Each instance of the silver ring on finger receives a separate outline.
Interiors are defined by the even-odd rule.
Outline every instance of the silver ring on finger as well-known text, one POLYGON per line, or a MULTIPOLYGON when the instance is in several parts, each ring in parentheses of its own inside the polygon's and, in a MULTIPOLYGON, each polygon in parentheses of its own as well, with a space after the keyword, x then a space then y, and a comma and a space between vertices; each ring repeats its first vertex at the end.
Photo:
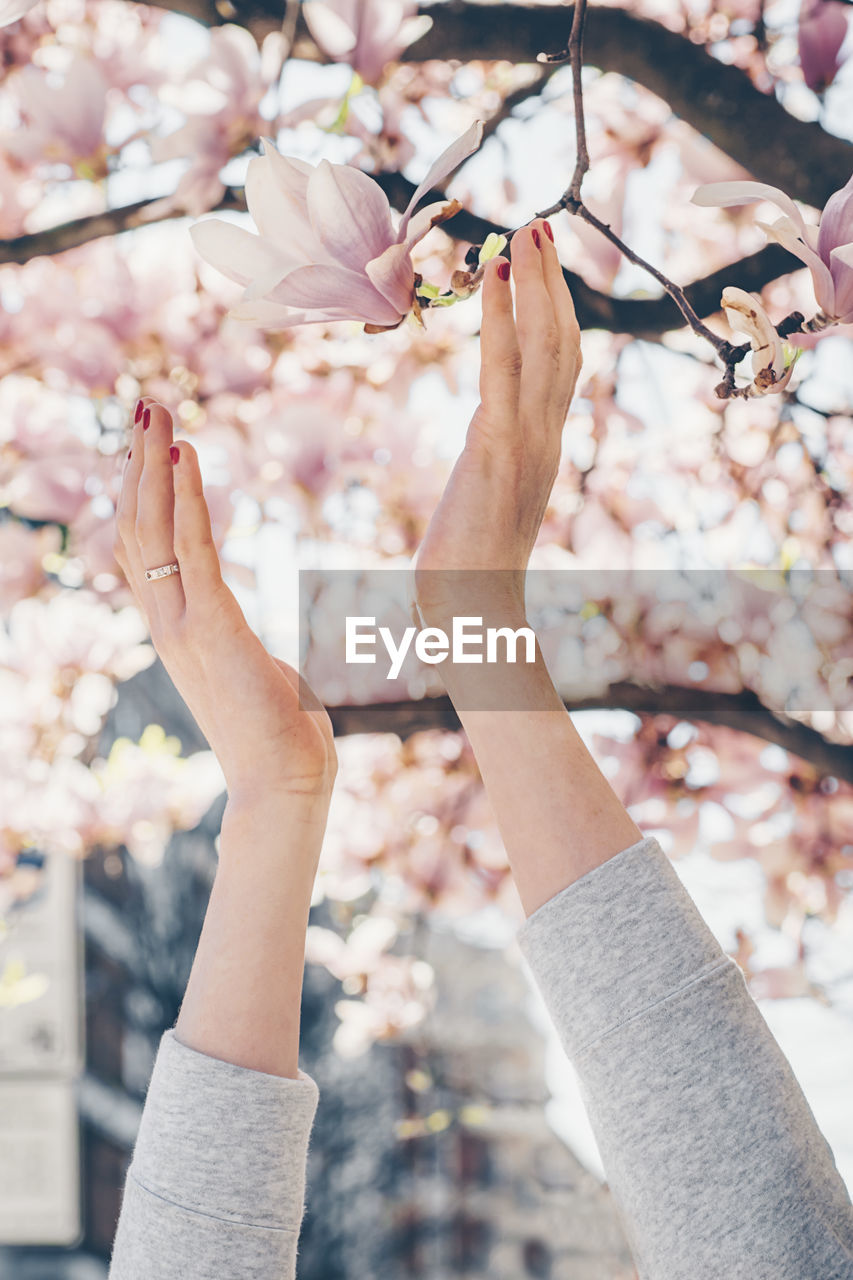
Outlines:
POLYGON ((145 570, 144 574, 146 581, 152 581, 167 577, 173 574, 180 574, 180 569, 177 561, 167 565, 145 570))

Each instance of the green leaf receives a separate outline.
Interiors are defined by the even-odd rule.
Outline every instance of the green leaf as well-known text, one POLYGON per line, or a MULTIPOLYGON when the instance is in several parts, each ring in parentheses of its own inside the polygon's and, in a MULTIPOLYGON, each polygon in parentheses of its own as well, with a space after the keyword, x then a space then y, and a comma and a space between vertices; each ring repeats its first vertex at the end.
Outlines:
POLYGON ((783 343, 783 355, 785 363, 785 371, 795 365, 803 353, 804 348, 796 348, 787 343, 783 343))
POLYGON ((483 265, 501 253, 507 244, 507 237, 494 232, 490 232, 480 249, 479 258, 479 265, 483 265))

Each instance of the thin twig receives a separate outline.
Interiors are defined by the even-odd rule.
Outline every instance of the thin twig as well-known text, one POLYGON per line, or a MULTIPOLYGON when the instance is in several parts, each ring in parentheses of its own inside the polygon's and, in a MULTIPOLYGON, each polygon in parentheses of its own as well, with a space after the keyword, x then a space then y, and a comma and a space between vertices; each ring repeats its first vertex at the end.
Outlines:
MULTIPOLYGON (((731 358, 732 352, 731 344, 711 331, 699 318, 687 300, 682 289, 655 267, 637 254, 605 223, 595 216, 583 203, 581 192, 583 179, 590 166, 586 132, 582 76, 584 31, 587 5, 587 0, 576 0, 567 50, 557 55, 540 55, 545 62, 552 63, 569 59, 572 71, 576 140, 576 163, 571 182, 557 202, 547 209, 535 215, 541 219, 565 210, 580 217, 614 244, 628 260, 646 270, 664 287, 694 331, 713 345, 724 362, 731 358)), ((743 349, 739 359, 747 352, 748 348, 743 349)))
MULTIPOLYGON (((576 163, 571 182, 557 202, 534 216, 544 219, 564 210, 581 218, 615 246, 627 260, 642 268, 661 284, 695 333, 711 344, 725 368, 724 378, 715 390, 722 399, 750 395, 750 388, 737 388, 735 381, 735 367, 750 351, 750 344, 736 346, 712 331, 699 317, 685 296, 684 290, 661 271, 634 251, 605 223, 584 204, 581 194, 582 181, 590 166, 587 143, 582 79, 584 27, 588 0, 575 0, 572 26, 567 48, 556 55, 540 54, 538 59, 551 65, 569 59, 572 68, 576 137, 576 163)), ((818 331, 829 322, 821 315, 805 325, 802 314, 795 312, 776 327, 780 337, 788 337, 791 333, 818 331)))
POLYGON ((626 245, 610 226, 599 219, 583 203, 575 210, 567 203, 563 206, 574 212, 616 246, 629 261, 650 273, 664 288, 676 304, 687 322, 695 332, 712 344, 724 362, 730 359, 735 350, 739 352, 738 361, 749 351, 749 346, 735 348, 727 341, 708 328, 698 316, 686 297, 682 288, 669 279, 665 274, 626 245))
POLYGON ((583 57, 583 43, 587 0, 575 0, 575 6, 569 44, 573 83, 573 93, 576 129, 576 164, 569 190, 573 201, 580 204, 582 181, 590 166, 586 137, 582 79, 583 57))

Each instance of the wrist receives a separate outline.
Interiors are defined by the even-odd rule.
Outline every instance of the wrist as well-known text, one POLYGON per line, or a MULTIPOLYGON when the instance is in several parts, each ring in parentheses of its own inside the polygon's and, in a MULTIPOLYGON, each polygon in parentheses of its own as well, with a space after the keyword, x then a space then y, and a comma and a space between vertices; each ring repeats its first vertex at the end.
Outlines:
POLYGON ((228 843, 259 843, 285 846, 297 841, 306 847, 315 847, 318 852, 325 832, 331 796, 331 785, 326 792, 299 792, 255 784, 245 784, 240 788, 229 786, 227 801, 222 820, 223 839, 228 838, 228 843))
POLYGON ((455 617, 481 617, 485 626, 526 626, 525 589, 525 570, 468 569, 464 570, 415 570, 415 588, 418 610, 425 625, 438 627, 450 632, 455 617))

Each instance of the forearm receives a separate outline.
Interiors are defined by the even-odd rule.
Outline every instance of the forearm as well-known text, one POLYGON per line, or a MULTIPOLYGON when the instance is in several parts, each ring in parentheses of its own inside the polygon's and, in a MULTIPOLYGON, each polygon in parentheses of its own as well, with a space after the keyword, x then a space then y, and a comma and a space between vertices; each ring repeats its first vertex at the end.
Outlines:
POLYGON ((174 1034, 181 1043, 211 1057, 273 1075, 296 1078, 298 1069, 299 1020, 306 930, 314 879, 325 825, 326 801, 287 796, 253 801, 230 800, 222 825, 218 866, 199 943, 174 1034))
POLYGON ((137 1280, 141 1275, 187 1280, 215 1274, 225 1280, 287 1280, 294 1275, 297 1242, 303 1207, 307 1145, 319 1094, 315 1083, 298 1070, 299 1022, 306 925, 327 808, 326 799, 264 794, 248 799, 231 797, 223 820, 217 872, 178 1023, 162 1037, 126 1184, 110 1269, 110 1280, 137 1280))
MULTIPOLYGON (((444 681, 472 746, 502 836, 522 903, 527 915, 590 870, 641 838, 640 832, 589 753, 557 693, 537 646, 536 665, 473 667, 445 664, 444 681)), ((516 629, 525 622, 502 614, 489 622, 516 629)))

